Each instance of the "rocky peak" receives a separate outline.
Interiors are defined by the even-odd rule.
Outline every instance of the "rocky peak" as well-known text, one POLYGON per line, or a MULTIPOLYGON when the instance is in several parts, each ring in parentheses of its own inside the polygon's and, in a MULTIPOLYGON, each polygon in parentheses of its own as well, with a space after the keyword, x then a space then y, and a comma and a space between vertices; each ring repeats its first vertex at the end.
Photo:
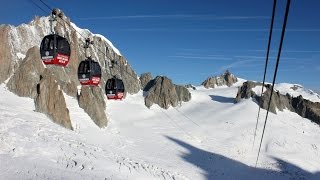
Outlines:
POLYGON ((106 106, 104 95, 101 88, 85 86, 81 87, 81 92, 78 98, 78 102, 80 107, 84 109, 87 114, 89 115, 96 125, 102 128, 107 126, 108 120, 105 112, 106 106))
POLYGON ((202 85, 206 88, 215 88, 217 86, 221 86, 225 85, 229 87, 231 86, 238 81, 237 77, 236 77, 227 70, 225 73, 219 76, 210 77, 205 80, 201 85, 202 85))
POLYGON ((145 73, 141 74, 140 79, 139 77, 140 81, 140 85, 142 90, 147 91, 149 91, 147 90, 151 87, 147 87, 147 85, 153 78, 152 79, 152 75, 149 71, 148 73, 145 73))
MULTIPOLYGON (((307 118, 316 123, 320 125, 320 102, 313 102, 309 100, 305 99, 301 96, 294 97, 289 94, 282 94, 278 91, 274 91, 270 104, 270 112, 275 113, 279 110, 282 111, 286 109, 296 113, 305 118, 307 118)), ((254 89, 259 85, 262 89, 262 83, 252 82, 253 81, 248 81, 243 83, 243 85, 238 88, 238 92, 235 101, 238 102, 245 98, 246 99, 251 98, 255 99, 260 107, 264 109, 267 109, 271 93, 272 85, 268 84, 265 85, 265 90, 262 95, 255 93, 254 89)))
POLYGON ((145 98, 145 104, 149 109, 154 103, 157 104, 162 108, 167 109, 171 106, 176 107, 180 101, 188 102, 191 98, 191 95, 187 88, 172 83, 172 80, 164 76, 157 76, 156 78, 150 81, 149 81, 148 85, 147 94, 145 98))
POLYGON ((196 90, 196 87, 194 85, 190 84, 187 84, 183 86, 187 88, 193 88, 191 89, 196 90))
POLYGON ((70 116, 69 115, 69 111, 66 105, 65 99, 62 91, 58 82, 49 69, 46 69, 42 75, 41 74, 41 79, 38 85, 37 86, 37 95, 35 99, 35 101, 36 111, 41 112, 45 114, 49 117, 55 122, 67 128, 72 130, 73 128, 71 124, 70 116))

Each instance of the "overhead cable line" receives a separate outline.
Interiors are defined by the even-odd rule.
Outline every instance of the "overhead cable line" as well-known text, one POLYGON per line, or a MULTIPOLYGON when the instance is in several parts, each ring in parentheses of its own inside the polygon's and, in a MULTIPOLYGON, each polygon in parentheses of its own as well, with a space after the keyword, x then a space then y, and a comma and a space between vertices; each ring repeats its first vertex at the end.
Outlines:
POLYGON ((174 108, 176 111, 182 115, 188 120, 199 127, 200 127, 200 125, 194 121, 182 112, 178 109, 176 108, 174 108))
POLYGON ((274 86, 277 74, 278 67, 281 53, 283 42, 284 37, 285 33, 288 16, 291 0, 287 0, 286 9, 284 19, 281 36, 278 52, 276 64, 271 90, 271 94, 270 95, 267 109, 267 113, 265 119, 262 135, 260 142, 258 153, 255 165, 256 168, 257 164, 259 157, 262 143, 264 135, 266 125, 270 108, 270 106, 274 89, 274 86))
MULTIPOLYGON (((277 0, 274 0, 273 5, 272 15, 270 27, 268 43, 267 50, 266 58, 265 63, 264 72, 262 88, 260 97, 262 97, 264 89, 266 75, 268 63, 269 55, 270 51, 270 47, 272 38, 273 27, 275 14, 277 0)), ((253 143, 252 148, 253 149, 255 143, 256 135, 257 128, 260 114, 261 106, 261 99, 259 103, 258 101, 259 108, 256 122, 254 134, 254 139, 253 143)))

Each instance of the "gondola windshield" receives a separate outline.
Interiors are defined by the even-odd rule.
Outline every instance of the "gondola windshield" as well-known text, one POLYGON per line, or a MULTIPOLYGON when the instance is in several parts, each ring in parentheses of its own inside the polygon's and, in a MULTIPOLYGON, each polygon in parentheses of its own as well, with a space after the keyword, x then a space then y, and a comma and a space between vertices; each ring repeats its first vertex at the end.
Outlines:
POLYGON ((78 71, 78 78, 81 84, 84 85, 91 85, 96 86, 99 84, 101 77, 101 69, 99 63, 94 61, 90 58, 86 59, 88 60, 83 61, 79 64, 78 71))
POLYGON ((68 64, 71 52, 70 49, 70 45, 66 38, 60 36, 56 34, 51 34, 44 37, 41 43, 40 50, 41 58, 46 65, 51 64, 65 66, 68 64))

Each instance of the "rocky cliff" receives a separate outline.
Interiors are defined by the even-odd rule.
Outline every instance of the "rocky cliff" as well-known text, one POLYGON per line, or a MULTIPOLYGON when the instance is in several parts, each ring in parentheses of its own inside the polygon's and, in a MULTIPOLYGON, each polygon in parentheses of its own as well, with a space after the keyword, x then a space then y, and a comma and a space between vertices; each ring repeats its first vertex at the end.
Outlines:
POLYGON ((84 109, 86 113, 90 116, 96 125, 102 128, 107 126, 108 120, 105 112, 106 106, 105 99, 101 88, 90 87, 88 86, 84 86, 81 88, 81 92, 78 98, 79 106, 84 109))
POLYGON ((237 77, 232 74, 227 70, 225 73, 219 76, 210 77, 205 80, 201 85, 202 85, 206 88, 215 88, 217 86, 221 86, 225 85, 229 87, 238 81, 237 77))
POLYGON ((13 92, 20 96, 30 97, 35 99, 37 110, 46 114, 54 121, 68 128, 73 128, 67 123, 69 114, 59 115, 53 112, 52 106, 61 105, 61 109, 65 108, 65 104, 62 91, 71 96, 77 97, 77 86, 79 86, 77 75, 78 64, 85 59, 83 45, 85 36, 92 39, 94 43, 88 50, 93 59, 99 62, 102 70, 102 80, 96 90, 91 90, 90 92, 86 89, 80 94, 79 103, 81 107, 85 110, 98 126, 103 127, 107 124, 107 119, 104 110, 98 109, 99 113, 93 113, 91 108, 92 104, 99 103, 95 106, 105 108, 105 103, 103 99, 106 80, 115 75, 123 80, 127 92, 132 94, 137 93, 140 89, 140 82, 136 74, 127 61, 113 45, 110 41, 101 35, 92 33, 88 30, 80 28, 73 24, 68 17, 58 18, 54 26, 54 31, 68 40, 71 46, 71 58, 68 66, 64 68, 50 65, 44 66, 40 58, 39 51, 40 42, 45 35, 50 34, 49 17, 37 17, 28 24, 23 24, 17 27, 9 25, 0 25, 0 36, 1 40, 0 47, 0 83, 7 83, 8 88, 13 92), (60 96, 58 102, 47 102, 52 94, 60 96), (94 103, 87 99, 87 95, 98 101, 94 103), (47 89, 43 86, 52 87, 60 87, 52 90, 47 89), (109 66, 111 62, 114 62, 114 66, 111 70, 109 66), (37 91, 37 85, 40 86, 40 95, 37 91), (41 76, 44 80, 39 80, 41 76), (48 76, 49 71, 51 75, 48 76))
POLYGON ((152 75, 149 71, 148 73, 145 73, 141 74, 140 78, 139 78, 140 80, 141 90, 147 91, 149 91, 147 90, 151 88, 147 86, 148 84, 153 78, 152 79, 152 75))
MULTIPOLYGON (((291 96, 289 93, 283 94, 276 90, 273 93, 270 105, 270 112, 276 113, 278 110, 282 111, 286 109, 296 113, 305 118, 307 118, 320 125, 320 103, 311 101, 306 99, 300 95, 296 97, 291 96)), ((241 101, 244 97, 246 99, 251 98, 255 99, 262 109, 267 109, 272 87, 269 83, 264 86, 265 90, 262 95, 258 94, 253 90, 258 86, 259 90, 263 84, 255 82, 248 81, 243 83, 243 85, 239 87, 237 95, 235 101, 237 102, 241 101)))
POLYGON ((161 108, 168 109, 170 106, 175 107, 182 101, 186 102, 190 100, 191 99, 191 95, 187 88, 183 86, 176 85, 172 83, 172 81, 168 78, 164 76, 157 76, 156 78, 148 82, 149 83, 145 86, 148 87, 144 89, 147 93, 146 97, 145 98, 145 105, 149 108, 154 104, 158 104, 161 108))
POLYGON ((69 111, 66 105, 65 99, 63 93, 57 80, 50 69, 45 69, 37 86, 37 95, 35 99, 35 103, 36 111, 41 112, 45 114, 55 122, 67 128, 72 130, 73 128, 71 124, 70 116, 69 115, 69 111))

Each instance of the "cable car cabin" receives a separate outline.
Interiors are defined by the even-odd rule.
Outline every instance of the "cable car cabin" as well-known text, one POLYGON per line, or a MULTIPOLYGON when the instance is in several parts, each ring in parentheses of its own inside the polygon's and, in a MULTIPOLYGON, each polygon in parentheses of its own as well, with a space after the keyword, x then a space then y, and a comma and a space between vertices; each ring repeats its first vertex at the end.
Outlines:
POLYGON ((100 84, 101 76, 101 68, 98 62, 93 61, 91 58, 89 58, 80 63, 78 69, 78 78, 80 82, 81 85, 85 85, 98 86, 99 82, 100 84))
POLYGON ((51 34, 44 37, 41 43, 40 50, 40 52, 41 58, 44 64, 48 65, 52 64, 53 65, 65 66, 64 67, 68 64, 70 57, 71 52, 70 51, 70 45, 66 38, 60 36, 55 34, 51 34))
POLYGON ((106 94, 108 99, 113 99, 117 100, 118 99, 122 100, 124 96, 124 85, 122 80, 120 79, 115 78, 111 78, 110 80, 109 78, 106 84, 106 94))

